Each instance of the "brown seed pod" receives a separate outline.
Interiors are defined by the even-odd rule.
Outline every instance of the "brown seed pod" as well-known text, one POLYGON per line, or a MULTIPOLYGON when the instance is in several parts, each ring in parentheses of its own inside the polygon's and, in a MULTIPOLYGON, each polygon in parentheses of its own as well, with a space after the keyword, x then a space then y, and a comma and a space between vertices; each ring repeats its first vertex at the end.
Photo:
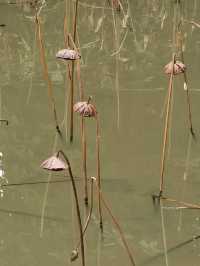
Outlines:
POLYGON ((56 55, 56 58, 67 60, 73 60, 80 59, 81 57, 79 53, 74 50, 68 49, 63 49, 59 51, 58 51, 56 55))
POLYGON ((95 117, 97 113, 95 106, 90 103, 88 102, 90 101, 85 101, 81 102, 77 102, 76 104, 74 104, 73 108, 74 112, 76 112, 80 114, 81 116, 88 117, 95 117))
POLYGON ((180 61, 175 61, 174 66, 174 70, 173 67, 173 63, 171 60, 171 62, 167 64, 164 68, 164 72, 167 74, 172 74, 172 71, 174 75, 180 74, 185 72, 186 67, 185 64, 184 64, 180 61))
POLYGON ((41 167, 44 169, 52 171, 60 171, 68 169, 68 167, 63 160, 62 160, 55 155, 54 155, 50 157, 43 162, 42 161, 41 167))

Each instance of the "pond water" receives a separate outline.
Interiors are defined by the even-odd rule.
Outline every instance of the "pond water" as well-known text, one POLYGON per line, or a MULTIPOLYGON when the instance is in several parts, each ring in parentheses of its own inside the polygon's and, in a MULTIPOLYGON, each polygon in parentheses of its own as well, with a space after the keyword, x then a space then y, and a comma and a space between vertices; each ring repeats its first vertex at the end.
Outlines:
MULTIPOLYGON (((176 1, 172 0, 139 1, 133 0, 120 1, 124 8, 120 13, 110 7, 108 1, 93 0, 80 0, 78 7, 78 37, 81 54, 81 76, 86 97, 91 96, 100 116, 101 144, 101 172, 103 193, 119 222, 133 253, 137 265, 151 265, 158 266, 167 265, 198 266, 200 262, 200 243, 198 239, 191 241, 194 237, 200 235, 200 214, 198 209, 176 208, 172 202, 161 202, 160 206, 154 207, 151 195, 159 192, 160 167, 166 106, 166 101, 169 78, 163 72, 163 67, 172 59, 174 22, 178 13, 176 1)), ((51 108, 49 104, 47 83, 43 75, 36 35, 34 13, 29 5, 16 4, 12 1, 0 0, 0 24, 6 24, 0 27, 0 114, 2 119, 8 119, 9 124, 1 123, 0 138, 0 148, 2 163, 1 179, 3 192, 0 202, 0 265, 5 266, 47 266, 81 265, 80 257, 76 262, 69 262, 70 254, 78 238, 76 213, 71 186, 69 179, 63 172, 50 173, 40 168, 41 162, 53 154, 56 150, 63 149, 69 157, 75 177, 81 177, 80 117, 74 114, 74 142, 70 143, 68 130, 69 114, 67 114, 69 82, 66 78, 66 64, 56 59, 55 55, 57 51, 64 48, 64 37, 63 30, 66 2, 70 6, 73 1, 55 0, 47 0, 40 13, 42 34, 49 74, 52 84, 59 124, 67 143, 63 146, 56 131, 51 108)), ((196 0, 181 0, 181 16, 183 20, 184 53, 189 85, 193 125, 196 136, 195 142, 189 133, 186 93, 184 89, 182 75, 175 77, 172 104, 165 173, 164 194, 179 201, 198 204, 199 200, 200 151, 199 138, 200 125, 199 112, 200 90, 199 86, 200 28, 190 21, 199 22, 200 3, 196 0)), ((129 260, 118 233, 105 209, 103 210, 104 224, 103 238, 99 231, 96 204, 86 237, 86 265, 130 265, 129 260)), ((95 123, 93 118, 86 120, 88 151, 88 176, 96 176, 95 123)), ((80 201, 82 197, 82 178, 77 178, 80 201)), ((86 218, 86 211, 82 200, 81 203, 82 218, 86 218)), ((79 95, 76 81, 75 100, 78 100, 79 95)))

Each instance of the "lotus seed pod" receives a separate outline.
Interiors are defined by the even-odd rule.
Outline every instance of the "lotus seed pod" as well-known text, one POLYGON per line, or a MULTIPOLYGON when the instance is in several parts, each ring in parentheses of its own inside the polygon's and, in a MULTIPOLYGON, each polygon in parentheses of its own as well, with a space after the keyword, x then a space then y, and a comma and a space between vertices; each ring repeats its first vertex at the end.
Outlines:
POLYGON ((76 60, 81 58, 80 54, 77 51, 69 49, 63 49, 59 51, 58 51, 56 55, 56 57, 61 59, 68 60, 76 60))
POLYGON ((52 156, 44 161, 43 163, 42 161, 41 167, 44 169, 52 171, 60 171, 68 169, 68 167, 63 160, 62 160, 55 155, 52 156))
POLYGON ((78 102, 75 104, 74 105, 73 110, 78 113, 82 116, 87 117, 95 117, 97 113, 95 106, 88 102, 84 101, 82 102, 78 102))
POLYGON ((173 67, 173 63, 171 60, 171 62, 167 64, 164 68, 164 72, 167 74, 172 74, 172 71, 174 75, 180 74, 185 72, 186 67, 185 64, 184 64, 180 61, 175 61, 174 64, 174 70, 173 67))

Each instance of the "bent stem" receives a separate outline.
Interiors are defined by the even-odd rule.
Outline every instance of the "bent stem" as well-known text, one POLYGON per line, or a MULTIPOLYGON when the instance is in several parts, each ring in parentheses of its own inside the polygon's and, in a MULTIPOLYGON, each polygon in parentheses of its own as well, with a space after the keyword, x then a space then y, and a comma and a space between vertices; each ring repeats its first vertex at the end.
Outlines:
POLYGON ((135 266, 136 264, 128 244, 126 240, 123 232, 120 225, 115 217, 112 213, 111 209, 108 204, 104 197, 100 188, 98 184, 98 180, 94 177, 91 177, 95 182, 96 187, 98 192, 100 196, 100 198, 105 208, 109 214, 120 235, 121 239, 126 250, 132 265, 135 266))
POLYGON ((81 246, 81 250, 82 266, 85 266, 85 262, 84 247, 83 231, 82 226, 80 210, 78 198, 76 186, 72 172, 70 163, 68 158, 62 150, 60 150, 57 154, 58 157, 60 153, 61 154, 65 160, 68 166, 68 169, 71 180, 74 196, 75 200, 77 215, 78 223, 79 227, 80 241, 81 246))
POLYGON ((101 184, 100 167, 100 132, 99 117, 97 113, 95 117, 96 121, 96 143, 97 163, 97 181, 99 189, 98 194, 98 204, 99 220, 99 224, 101 232, 103 232, 103 221, 102 214, 101 201, 100 196, 101 198, 100 192, 101 188, 101 184))
POLYGON ((53 112, 54 120, 56 125, 56 129, 60 136, 62 136, 61 132, 59 128, 57 116, 55 100, 53 94, 53 92, 52 83, 48 73, 48 67, 46 62, 45 53, 44 43, 42 38, 41 27, 41 23, 39 17, 37 13, 35 17, 36 27, 37 25, 36 32, 37 38, 40 54, 40 56, 41 64, 43 68, 44 78, 47 82, 48 88, 49 101, 50 101, 51 108, 53 112))

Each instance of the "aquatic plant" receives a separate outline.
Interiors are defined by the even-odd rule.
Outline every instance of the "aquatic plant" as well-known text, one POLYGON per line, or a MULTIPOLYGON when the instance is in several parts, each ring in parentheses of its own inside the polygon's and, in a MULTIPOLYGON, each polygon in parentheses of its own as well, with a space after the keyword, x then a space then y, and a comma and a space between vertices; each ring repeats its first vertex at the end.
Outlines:
POLYGON ((169 125, 169 118, 171 103, 172 95, 173 83, 174 71, 175 58, 175 54, 173 54, 172 60, 172 64, 170 61, 170 69, 174 70, 172 71, 171 70, 170 76, 168 88, 168 93, 167 102, 166 113, 164 130, 163 139, 162 154, 161 158, 161 162, 160 181, 160 186, 159 195, 152 195, 154 203, 157 198, 159 201, 163 194, 164 184, 164 173, 165 169, 166 151, 168 137, 169 125))
POLYGON ((58 123, 58 122, 55 99, 53 93, 53 88, 51 80, 48 73, 48 67, 45 56, 45 51, 44 42, 42 37, 41 24, 39 15, 39 11, 38 11, 35 16, 36 32, 37 39, 40 53, 40 56, 41 64, 43 68, 44 79, 47 81, 48 90, 48 94, 51 107, 53 113, 54 121, 56 125, 56 129, 60 136, 62 136, 58 123))
POLYGON ((85 265, 84 244, 83 233, 81 218, 80 209, 79 204, 78 195, 74 178, 71 167, 70 162, 66 154, 61 150, 54 155, 50 157, 41 164, 41 167, 44 169, 52 171, 62 171, 67 169, 68 170, 71 181, 72 186, 75 200, 76 207, 77 217, 79 228, 80 241, 81 245, 81 250, 82 266, 86 266, 85 265), (60 157, 61 156, 64 158, 64 162, 60 157))
POLYGON ((43 162, 41 165, 42 168, 47 170, 56 171, 60 171, 68 169, 68 166, 59 158, 58 158, 57 154, 56 154, 52 156, 43 162))
POLYGON ((120 235, 122 242, 129 257, 131 263, 133 266, 137 265, 135 264, 135 260, 133 256, 129 246, 127 242, 123 232, 119 223, 113 214, 109 205, 105 199, 105 198, 99 186, 98 178, 97 180, 95 177, 91 177, 94 181, 99 195, 102 202, 104 206, 111 218, 120 235))
MULTIPOLYGON (((83 227, 83 235, 85 235, 87 229, 90 221, 91 219, 93 208, 93 183, 94 179, 91 178, 90 196, 90 209, 88 215, 86 219, 86 221, 83 227)), ((78 249, 80 245, 81 241, 79 238, 78 244, 77 242, 76 248, 72 250, 71 257, 71 261, 73 261, 77 259, 78 257, 78 253, 79 255, 78 250, 78 249)))
POLYGON ((75 50, 69 49, 61 49, 63 50, 59 50, 56 55, 57 58, 65 60, 76 60, 81 58, 81 55, 77 52, 75 50))
POLYGON ((173 50, 172 61, 167 64, 164 68, 165 73, 170 75, 168 90, 167 102, 165 122, 163 138, 163 142, 161 160, 160 183, 160 188, 159 195, 153 195, 153 200, 157 199, 159 200, 163 196, 164 182, 165 163, 166 159, 166 151, 168 139, 170 123, 170 118, 171 106, 173 86, 173 78, 175 75, 182 74, 184 78, 184 86, 183 84, 184 89, 187 93, 188 118, 189 122, 191 136, 195 139, 195 134, 193 129, 192 120, 191 107, 190 98, 187 79, 186 70, 187 72, 186 66, 184 62, 183 47, 183 35, 181 31, 182 21, 183 19, 180 12, 181 10, 180 1, 175 1, 174 17, 173 28, 173 41, 172 46, 173 50), (177 60, 178 57, 181 60, 177 60))
POLYGON ((90 103, 90 102, 92 98, 90 96, 88 100, 89 101, 78 102, 75 104, 74 105, 74 112, 76 112, 80 114, 81 116, 86 117, 94 117, 98 114, 97 113, 95 106, 90 103))
POLYGON ((75 104, 74 105, 73 110, 81 115, 81 130, 82 148, 82 158, 83 164, 84 184, 84 194, 85 192, 84 198, 85 204, 88 205, 88 189, 87 170, 87 143, 86 138, 85 121, 85 117, 95 117, 97 113, 96 108, 90 102, 91 98, 90 96, 87 102, 82 101, 75 104))
MULTIPOLYGON (((70 140, 72 143, 73 139, 73 114, 74 96, 74 79, 75 65, 74 61, 72 61, 71 68, 71 84, 70 88, 71 93, 70 98, 70 140)), ((76 39, 77 29, 78 11, 78 6, 79 0, 76 0, 75 4, 75 8, 73 22, 73 42, 75 46, 76 44, 76 39)))
MULTIPOLYGON (((78 102, 74 105, 74 111, 78 113, 79 113, 82 118, 88 117, 92 117, 95 118, 96 122, 96 153, 97 171, 97 178, 99 187, 101 188, 100 166, 100 131, 99 118, 98 113, 95 106, 89 102, 92 100, 91 95, 88 99, 88 101, 78 102)), ((103 230, 103 226, 102 213, 101 206, 100 195, 99 193, 98 200, 98 205, 100 224, 100 229, 103 230)), ((87 192, 87 177, 85 174, 85 195, 87 192)), ((86 158, 85 156, 83 157, 84 163, 85 164, 86 162, 86 158)), ((82 125, 85 127, 85 124, 82 125)), ((85 132, 85 128, 84 131, 82 132, 85 132)), ((85 154, 85 150, 84 153, 82 154, 85 154)))
POLYGON ((184 65, 181 61, 175 60, 174 63, 172 61, 165 66, 164 68, 164 72, 167 74, 171 74, 174 73, 172 74, 177 75, 185 72, 186 68, 185 63, 184 65))

